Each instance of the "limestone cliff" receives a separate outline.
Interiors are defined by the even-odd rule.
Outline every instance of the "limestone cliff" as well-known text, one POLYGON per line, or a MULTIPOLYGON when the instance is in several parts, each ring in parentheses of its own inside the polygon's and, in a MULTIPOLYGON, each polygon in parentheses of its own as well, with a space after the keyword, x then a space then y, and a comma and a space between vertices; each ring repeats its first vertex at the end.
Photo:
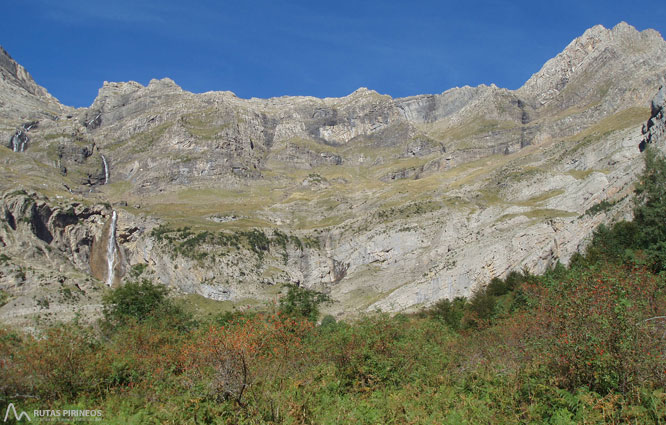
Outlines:
POLYGON ((99 296, 112 269, 114 285, 144 275, 182 292, 249 306, 273 299, 286 282, 326 291, 337 301, 329 309, 340 316, 378 309, 392 311, 414 309, 442 298, 470 294, 475 288, 514 269, 543 270, 583 249, 596 225, 630 216, 633 181, 643 165, 638 143, 652 143, 664 150, 663 89, 653 96, 666 82, 666 42, 653 30, 639 32, 623 22, 611 30, 596 26, 575 40, 516 91, 490 86, 453 88, 442 93, 396 99, 362 88, 343 98, 284 97, 269 99, 240 99, 230 92, 188 93, 169 78, 148 83, 104 83, 91 107, 75 110, 59 104, 2 50, 0 57, 1 146, 0 176, 3 261, 0 265, 0 287, 12 300, 0 308, 0 318, 24 324, 49 312, 59 315, 75 306, 98 312, 99 296), (76 286, 87 296, 66 305, 56 294, 76 286), (611 206, 603 212, 593 207, 604 201, 611 206), (117 212, 117 226, 112 233, 112 212, 117 212))

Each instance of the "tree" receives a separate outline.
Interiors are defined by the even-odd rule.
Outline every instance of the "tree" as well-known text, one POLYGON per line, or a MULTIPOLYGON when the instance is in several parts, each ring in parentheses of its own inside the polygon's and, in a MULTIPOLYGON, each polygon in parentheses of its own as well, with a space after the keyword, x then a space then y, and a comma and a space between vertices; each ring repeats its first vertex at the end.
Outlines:
POLYGON ((443 322, 452 329, 458 331, 461 327, 461 325, 467 303, 466 299, 462 297, 457 297, 453 300, 443 299, 434 304, 428 311, 429 316, 443 322))
POLYGON ((616 262, 631 262, 649 265, 655 273, 666 269, 666 159, 654 147, 646 149, 644 156, 645 168, 636 186, 634 200, 634 220, 630 222, 622 221, 616 223, 611 227, 607 227, 602 224, 595 231, 592 243, 588 246, 586 254, 586 261, 593 263, 605 260, 616 262))
POLYGON ((648 148, 645 152, 645 171, 641 176, 635 190, 636 195, 635 199, 634 220, 638 228, 638 244, 645 252, 655 271, 666 270, 666 159, 654 148, 648 148))
POLYGON ((146 278, 139 282, 130 282, 109 292, 103 299, 104 316, 107 321, 115 325, 122 325, 131 320, 142 322, 151 319, 169 318, 176 326, 185 325, 189 319, 179 306, 174 305, 168 297, 169 290, 162 285, 155 284, 146 278))
POLYGON ((330 297, 323 293, 299 287, 291 284, 288 289, 287 295, 280 299, 279 308, 280 312, 288 316, 305 318, 313 322, 317 321, 319 314, 319 305, 330 302, 330 297))

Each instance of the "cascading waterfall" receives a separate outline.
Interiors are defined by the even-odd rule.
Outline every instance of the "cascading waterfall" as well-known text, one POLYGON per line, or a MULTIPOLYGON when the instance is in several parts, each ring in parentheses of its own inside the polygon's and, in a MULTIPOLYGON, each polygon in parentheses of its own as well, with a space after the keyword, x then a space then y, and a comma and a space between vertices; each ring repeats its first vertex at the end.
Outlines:
POLYGON ((86 127, 90 126, 94 123, 101 117, 101 113, 98 113, 95 117, 86 123, 86 127))
POLYGON ((17 147, 18 149, 18 138, 16 134, 14 135, 13 135, 10 141, 11 143, 13 152, 18 152, 17 147))
POLYGON ((12 148, 13 152, 23 152, 25 148, 25 142, 23 137, 23 131, 19 130, 12 136, 11 140, 12 148))
POLYGON ((116 211, 113 211, 111 220, 111 224, 109 230, 107 250, 107 279, 106 284, 111 287, 114 281, 115 267, 116 247, 115 232, 116 231, 117 215, 116 211))
POLYGON ((24 152, 27 144, 29 140, 28 133, 36 124, 36 122, 32 122, 30 123, 26 123, 22 125, 21 129, 17 130, 10 140, 11 147, 14 152, 24 152))
POLYGON ((27 127, 24 123, 22 129, 17 130, 10 140, 11 147, 14 152, 24 152, 27 144, 29 140, 27 133, 33 126, 32 124, 27 127))
POLYGON ((104 184, 105 186, 108 182, 109 176, 109 170, 107 161, 104 155, 101 155, 102 161, 103 161, 105 177, 104 184))

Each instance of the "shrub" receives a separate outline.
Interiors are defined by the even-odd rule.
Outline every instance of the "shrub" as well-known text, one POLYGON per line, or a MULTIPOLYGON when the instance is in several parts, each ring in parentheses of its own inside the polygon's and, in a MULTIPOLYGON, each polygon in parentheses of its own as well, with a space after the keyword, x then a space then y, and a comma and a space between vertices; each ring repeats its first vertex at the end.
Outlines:
POLYGON ((441 322, 427 319, 421 319, 400 315, 392 316, 381 314, 373 317, 365 317, 352 324, 342 322, 324 329, 313 343, 317 352, 317 358, 320 363, 333 365, 335 369, 334 380, 342 385, 346 394, 403 385, 441 373, 442 364, 445 360, 443 349, 443 343, 449 336, 441 322))
POLYGON ((462 321, 467 303, 466 299, 462 297, 456 297, 453 301, 446 299, 440 300, 427 311, 428 316, 441 321, 454 330, 459 330, 461 327, 462 321))
POLYGON ((479 290, 470 298, 468 306, 468 313, 464 318, 464 323, 465 327, 476 328, 487 326, 495 314, 497 302, 495 297, 491 295, 485 290, 479 290))
POLYGON ((666 369, 661 358, 663 347, 662 333, 657 332, 650 318, 666 315, 665 279, 640 269, 632 270, 625 267, 609 265, 599 265, 594 268, 571 270, 564 279, 543 280, 542 285, 532 287, 532 294, 536 299, 538 307, 533 311, 532 328, 529 338, 534 345, 536 357, 544 362, 559 384, 569 389, 585 386, 604 395, 614 390, 624 392, 649 382, 653 385, 664 385, 666 369))
POLYGON ((144 279, 140 282, 129 282, 124 285, 112 290, 103 297, 103 313, 107 323, 115 326, 126 324, 131 321, 141 322, 152 319, 167 319, 177 327, 186 327, 190 319, 180 306, 175 305, 168 297, 169 290, 164 286, 152 283, 149 279, 144 279))
POLYGON ((325 315, 321 321, 320 326, 324 328, 332 326, 336 326, 337 322, 334 316, 330 315, 325 315))
POLYGON ((137 278, 141 276, 145 271, 147 269, 148 265, 144 263, 138 263, 140 264, 135 264, 131 266, 129 274, 132 278, 137 278))
POLYGON ((636 222, 631 222, 621 221, 609 228, 602 224, 596 229, 593 235, 593 239, 586 251, 587 260, 592 263, 607 260, 621 262, 627 259, 627 250, 638 248, 639 246, 637 238, 640 230, 636 222))
POLYGON ((299 287, 294 285, 289 285, 287 294, 279 300, 279 311, 287 316, 305 318, 313 322, 317 321, 319 314, 319 305, 330 302, 330 297, 323 293, 299 287))
POLYGON ((75 325, 58 325, 45 330, 39 339, 26 335, 22 340, 14 339, 13 344, 18 344, 12 350, 12 369, 8 375, 8 381, 13 382, 16 390, 23 394, 30 394, 47 398, 55 398, 68 399, 77 396, 80 392, 93 390, 97 384, 96 378, 90 376, 91 367, 95 362, 95 355, 98 348, 98 342, 89 330, 75 325))
POLYGON ((302 357, 302 338, 313 328, 309 321, 297 320, 279 315, 266 316, 256 315, 248 317, 241 317, 222 326, 213 326, 198 334, 192 343, 183 347, 180 357, 184 374, 184 384, 189 390, 202 393, 204 397, 216 400, 232 400, 242 405, 244 394, 251 386, 264 380, 284 379, 285 367, 296 359, 302 357))
POLYGON ((174 231, 167 226, 165 225, 159 225, 151 230, 150 236, 154 238, 158 241, 162 241, 163 240, 165 235, 174 231))
POLYGON ((507 282, 499 278, 496 277, 491 280, 486 289, 486 294, 497 297, 504 295, 510 291, 509 284, 508 286, 507 282))
POLYGON ((584 214, 585 215, 593 216, 601 212, 604 212, 609 210, 619 202, 619 201, 610 202, 607 200, 602 200, 602 201, 594 205, 586 210, 584 214))
POLYGON ((261 229, 253 229, 250 231, 240 233, 246 238, 250 247, 252 251, 258 255, 260 259, 263 259, 264 252, 268 251, 270 247, 270 240, 261 229))

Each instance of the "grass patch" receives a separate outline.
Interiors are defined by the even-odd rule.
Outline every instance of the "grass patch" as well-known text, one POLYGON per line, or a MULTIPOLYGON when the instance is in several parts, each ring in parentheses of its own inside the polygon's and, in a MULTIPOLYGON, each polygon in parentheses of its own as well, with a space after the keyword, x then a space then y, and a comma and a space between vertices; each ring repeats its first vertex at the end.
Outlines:
POLYGON ((431 212, 440 210, 443 207, 441 203, 433 201, 423 201, 411 203, 400 207, 392 207, 380 210, 372 214, 374 218, 382 222, 388 222, 400 219, 405 219, 425 214, 431 212))
POLYGON ((182 306, 184 310, 192 314, 196 318, 209 318, 221 314, 234 311, 235 309, 235 304, 231 301, 219 301, 207 298, 204 297, 198 294, 186 294, 175 298, 182 306))
POLYGON ((509 130, 518 127, 518 124, 512 121, 489 120, 481 116, 478 116, 462 124, 448 128, 437 128, 437 126, 432 126, 427 133, 429 136, 439 140, 462 140, 488 133, 496 131, 509 130))
POLYGON ((542 221, 548 219, 557 218, 574 217, 578 215, 574 212, 571 212, 563 210, 555 209, 534 209, 526 212, 507 214, 503 215, 497 219, 498 222, 503 221, 509 220, 516 217, 520 216, 524 216, 530 219, 538 221, 542 221))
POLYGON ((570 175, 577 179, 578 180, 584 180, 589 177, 592 173, 597 172, 599 172, 599 170, 590 169, 588 170, 568 170, 566 174, 570 175))
POLYGON ((129 139, 117 141, 105 146, 105 149, 111 152, 121 149, 131 154, 144 153, 152 149, 157 141, 162 137, 167 130, 173 126, 174 122, 166 122, 146 131, 132 135, 129 139))
POLYGON ((223 115, 211 108, 203 111, 187 114, 182 116, 181 121, 183 125, 191 135, 208 140, 214 139, 222 132, 227 129, 232 125, 232 122, 218 122, 223 115))
POLYGON ((524 201, 517 203, 517 205, 529 207, 533 207, 547 200, 565 193, 564 189, 554 189, 535 196, 524 201))
POLYGON ((649 118, 650 110, 646 108, 633 107, 621 111, 605 118, 588 128, 565 140, 576 143, 575 147, 569 152, 573 153, 609 135, 614 132, 642 124, 649 118))

